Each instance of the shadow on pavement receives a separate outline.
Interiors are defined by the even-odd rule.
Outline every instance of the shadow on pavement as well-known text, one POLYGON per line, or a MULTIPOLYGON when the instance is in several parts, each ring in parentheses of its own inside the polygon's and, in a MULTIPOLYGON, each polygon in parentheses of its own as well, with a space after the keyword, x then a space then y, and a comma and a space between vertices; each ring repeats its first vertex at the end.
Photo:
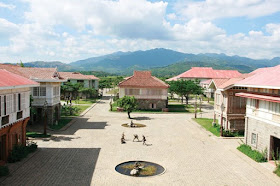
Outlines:
POLYGON ((135 117, 131 119, 138 120, 151 120, 153 118, 147 117, 135 117))
POLYGON ((101 148, 40 148, 36 154, 26 162, 19 167, 6 178, 0 185, 69 185, 90 185, 95 168, 101 148))

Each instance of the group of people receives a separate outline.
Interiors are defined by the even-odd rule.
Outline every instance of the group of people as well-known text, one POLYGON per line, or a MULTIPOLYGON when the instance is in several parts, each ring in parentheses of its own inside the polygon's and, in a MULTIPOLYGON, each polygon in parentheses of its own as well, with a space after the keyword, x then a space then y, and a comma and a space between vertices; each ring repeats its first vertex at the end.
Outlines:
MULTIPOLYGON (((122 132, 121 143, 122 144, 126 143, 125 138, 124 132, 123 134, 122 132)), ((140 139, 139 141, 139 136, 136 134, 134 134, 134 136, 133 143, 136 139, 139 143, 140 139)), ((143 145, 146 145, 146 138, 143 134, 142 136, 142 139, 143 145)))

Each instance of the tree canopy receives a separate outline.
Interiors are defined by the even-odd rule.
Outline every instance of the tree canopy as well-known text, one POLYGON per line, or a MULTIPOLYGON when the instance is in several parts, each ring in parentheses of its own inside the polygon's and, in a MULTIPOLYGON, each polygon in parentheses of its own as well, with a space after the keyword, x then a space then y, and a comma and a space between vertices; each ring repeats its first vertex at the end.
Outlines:
POLYGON ((172 81, 168 83, 170 84, 169 91, 171 93, 175 93, 180 96, 186 98, 186 104, 188 104, 189 96, 190 94, 194 94, 198 95, 203 93, 201 85, 200 87, 197 82, 190 80, 181 80, 183 79, 176 81, 172 81))
POLYGON ((129 119, 131 119, 130 114, 131 112, 137 108, 137 101, 134 96, 130 97, 131 96, 125 96, 123 97, 118 100, 117 101, 117 105, 122 108, 126 111, 127 111, 129 119))

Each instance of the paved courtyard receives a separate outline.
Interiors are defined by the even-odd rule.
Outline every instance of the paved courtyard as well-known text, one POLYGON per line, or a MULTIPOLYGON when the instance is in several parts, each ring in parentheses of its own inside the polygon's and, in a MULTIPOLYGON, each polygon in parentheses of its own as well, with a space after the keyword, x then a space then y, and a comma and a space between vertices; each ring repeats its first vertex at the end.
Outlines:
POLYGON ((160 114, 132 113, 132 117, 139 122, 148 126, 144 128, 126 128, 121 126, 121 124, 130 122, 127 118, 127 113, 115 113, 109 112, 109 97, 105 97, 82 117, 78 118, 66 131, 56 132, 54 139, 47 141, 38 140, 39 150, 28 159, 17 164, 11 176, 1 180, 0 185, 103 185, 206 185, 280 185, 280 179, 265 167, 264 164, 259 164, 244 155, 237 150, 238 140, 234 139, 221 139, 212 135, 191 120, 194 114, 173 114, 169 113, 165 114, 160 114), (131 160, 143 160, 158 163, 166 168, 166 172, 163 175, 146 178, 131 177, 119 174, 114 169, 117 164, 131 160), (148 146, 143 146, 141 142, 132 142, 133 134, 146 135, 148 146), (123 132, 128 140, 126 144, 120 144, 120 139, 123 132))

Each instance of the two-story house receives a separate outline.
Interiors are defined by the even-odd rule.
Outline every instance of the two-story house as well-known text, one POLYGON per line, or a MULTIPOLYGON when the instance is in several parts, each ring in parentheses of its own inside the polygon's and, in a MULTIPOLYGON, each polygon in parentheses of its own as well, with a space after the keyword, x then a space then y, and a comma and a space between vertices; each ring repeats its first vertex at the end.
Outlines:
POLYGON ((243 98, 247 98, 246 106, 245 129, 245 143, 249 145, 254 149, 261 151, 265 151, 267 148, 268 154, 268 159, 272 159, 272 155, 277 154, 277 150, 280 155, 280 65, 275 67, 265 68, 255 71, 254 75, 247 78, 237 83, 236 86, 241 87, 247 88, 247 93, 236 93, 235 95, 243 98))
MULTIPOLYGON (((97 92, 99 88, 99 78, 93 75, 84 75, 78 72, 59 72, 60 76, 65 79, 69 82, 73 84, 80 83, 86 88, 94 88, 97 92)), ((72 97, 72 93, 71 92, 67 92, 66 95, 72 97)), ((81 93, 79 95, 80 97, 84 97, 86 96, 81 93)), ((67 82, 65 82, 61 84, 65 84, 67 82)))
POLYGON ((246 87, 243 87, 235 86, 235 83, 241 81, 247 76, 243 75, 239 78, 221 79, 213 79, 209 85, 210 90, 211 89, 215 89, 214 100, 214 120, 218 118, 218 124, 222 126, 224 130, 237 131, 244 131, 245 119, 246 106, 246 102, 244 98, 239 97, 235 96, 235 93, 244 92, 248 91, 246 87))
POLYGON ((31 105, 34 112, 31 116, 30 120, 34 123, 41 123, 45 120, 44 116, 47 115, 47 121, 48 125, 52 125, 60 119, 60 112, 61 108, 60 99, 60 89, 61 83, 67 81, 61 77, 56 68, 40 68, 22 67, 15 65, 10 65, 0 64, 0 68, 5 69, 11 72, 40 83, 40 86, 32 88, 31 94, 33 99, 33 101, 31 105))
POLYGON ((210 88, 206 88, 208 83, 210 83, 210 81, 208 80, 215 79, 221 79, 236 78, 240 76, 242 74, 235 70, 216 70, 211 67, 192 67, 191 69, 183 73, 171 78, 166 80, 167 81, 175 81, 180 79, 187 80, 198 80, 201 82, 200 84, 202 87, 205 86, 204 92, 206 96, 210 98, 210 97, 213 98, 215 90, 210 88))
POLYGON ((152 75, 150 71, 134 71, 134 72, 133 76, 127 78, 123 81, 119 83, 119 97, 121 98, 126 95, 127 96, 134 96, 137 100, 139 109, 155 109, 159 110, 165 108, 167 108, 168 102, 167 97, 168 99, 168 89, 169 85, 157 78, 153 76, 152 75))
POLYGON ((36 88, 40 84, 33 81, 5 70, 0 69, 0 165, 5 163, 7 159, 9 151, 11 150, 15 144, 20 144, 25 145, 26 141, 26 126, 30 116, 30 87, 36 88))

